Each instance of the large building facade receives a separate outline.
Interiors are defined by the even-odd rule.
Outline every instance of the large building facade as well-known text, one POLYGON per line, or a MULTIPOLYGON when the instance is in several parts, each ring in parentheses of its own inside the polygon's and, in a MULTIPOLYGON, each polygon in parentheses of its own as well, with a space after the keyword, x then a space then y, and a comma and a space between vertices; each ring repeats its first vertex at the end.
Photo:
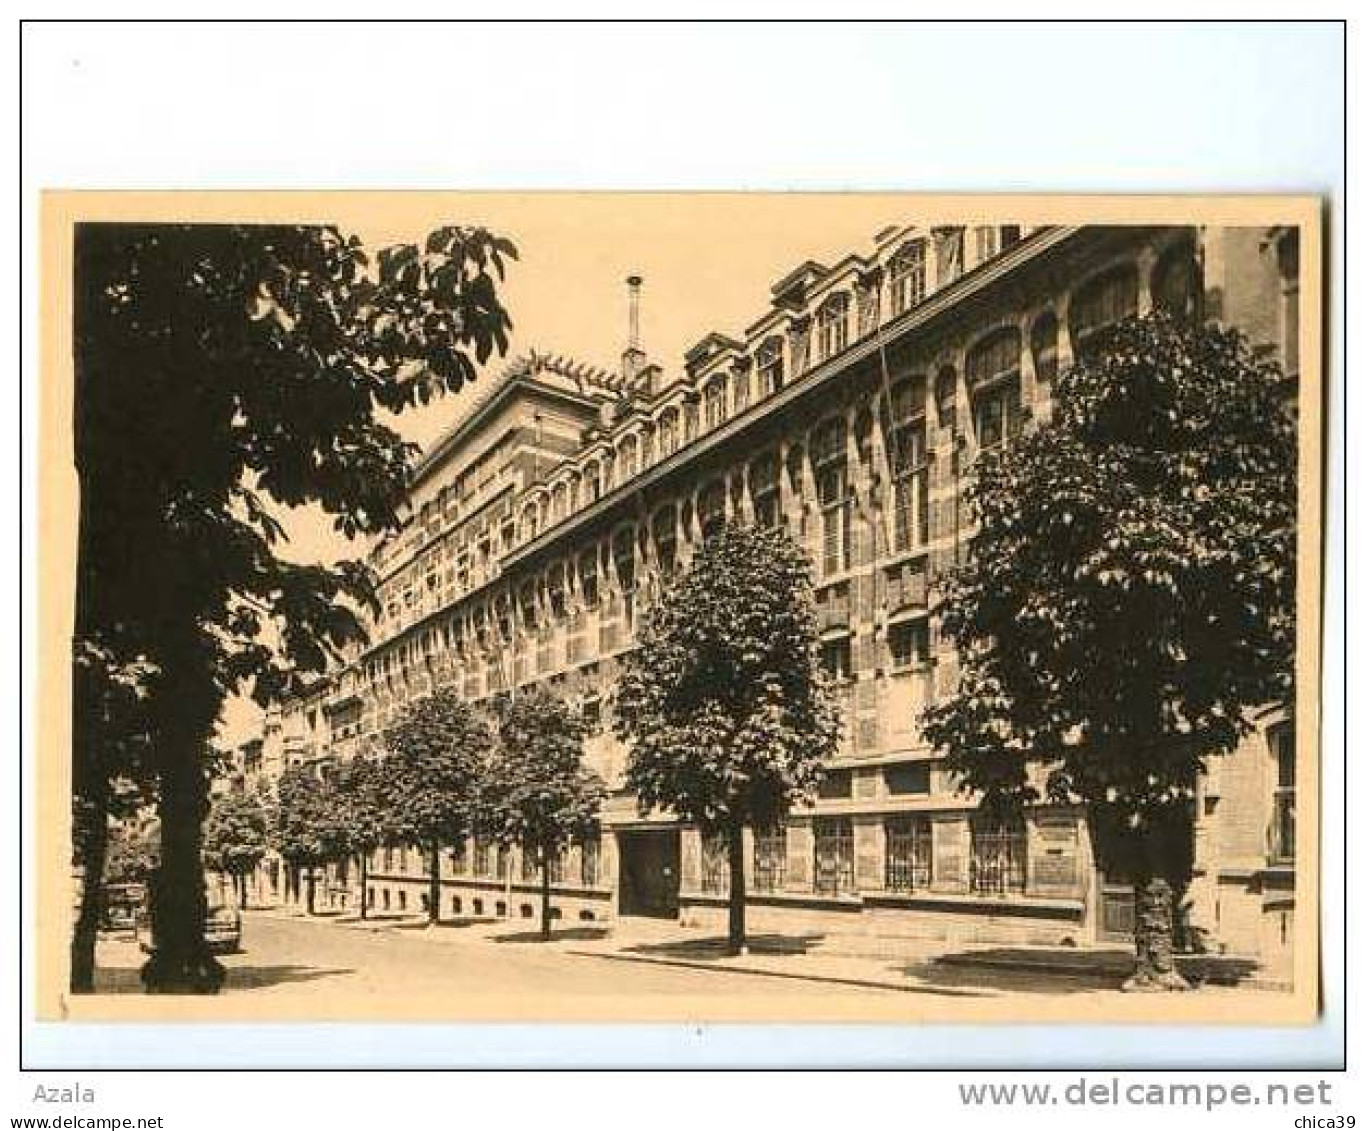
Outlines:
MULTIPOLYGON (((939 634, 934 602, 938 581, 965 551, 969 519, 962 495, 979 452, 1004 445, 1049 416, 1053 379, 1100 326, 1150 308, 1237 325, 1294 373, 1298 367, 1298 236, 1293 228, 906 226, 881 231, 871 246, 832 265, 806 261, 774 284, 767 308, 740 334, 709 333, 671 370, 655 365, 632 336, 616 374, 539 353, 517 360, 419 465, 404 529, 373 549, 381 610, 366 649, 270 716, 252 761, 268 777, 293 764, 328 766, 376 743, 409 701, 447 686, 475 704, 539 683, 579 704, 595 728, 587 756, 612 789, 598 840, 575 846, 555 868, 555 908, 563 920, 601 921, 624 915, 670 916, 692 924, 722 923, 727 881, 724 849, 663 814, 641 814, 622 784, 627 751, 610 735, 614 686, 643 609, 721 522, 783 525, 811 556, 824 663, 837 682, 844 720, 842 740, 816 803, 793 813, 783 828, 748 838, 745 863, 753 926, 1082 944, 1131 937, 1133 900, 1125 878, 1097 869, 1081 812, 1041 805, 1005 828, 983 821, 919 734, 918 713, 955 686, 956 657, 939 634)), ((1294 713, 1284 705, 1264 711, 1256 732, 1202 784, 1190 916, 1216 946, 1288 963, 1294 911, 1294 713)), ((538 881, 516 851, 474 840, 446 854, 442 914, 532 916, 538 881)), ((418 852, 376 852, 363 893, 355 872, 334 874, 324 900, 399 912, 425 909, 428 881, 418 852)))

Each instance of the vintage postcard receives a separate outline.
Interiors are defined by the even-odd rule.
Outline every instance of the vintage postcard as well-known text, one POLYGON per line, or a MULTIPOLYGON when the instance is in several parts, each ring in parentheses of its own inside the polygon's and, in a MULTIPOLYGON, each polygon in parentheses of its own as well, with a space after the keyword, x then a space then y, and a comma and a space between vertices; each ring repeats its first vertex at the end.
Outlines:
POLYGON ((1311 1023, 1319 1010, 1319 684, 1322 425, 1321 201, 1298 197, 987 197, 838 193, 53 193, 43 208, 38 1005, 46 1020, 447 1020, 1311 1023))

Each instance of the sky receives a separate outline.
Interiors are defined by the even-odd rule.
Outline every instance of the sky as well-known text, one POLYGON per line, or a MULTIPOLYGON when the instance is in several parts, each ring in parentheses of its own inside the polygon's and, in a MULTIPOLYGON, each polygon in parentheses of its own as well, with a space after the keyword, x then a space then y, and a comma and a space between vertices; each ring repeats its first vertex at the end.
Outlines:
MULTIPOLYGON (((480 225, 512 240, 520 252, 501 289, 513 325, 507 357, 490 359, 473 386, 403 415, 397 425, 406 437, 425 447, 458 421, 511 359, 534 348, 617 371, 628 328, 627 275, 642 275, 641 342, 648 355, 670 374, 678 373, 685 350, 712 330, 743 338, 744 328, 768 311, 770 285, 807 258, 831 265, 851 252, 870 252, 875 234, 890 224, 921 220, 914 197, 879 194, 626 194, 622 193, 450 194, 357 193, 312 197, 307 215, 295 207, 293 218, 328 220, 359 236, 372 251, 397 242, 420 242, 430 230, 444 224, 480 225)), ((361 553, 330 533, 330 521, 316 511, 301 511, 285 522, 292 541, 284 553, 298 561, 361 553)), ((237 698, 225 706, 220 737, 227 744, 251 738, 260 713, 248 702, 237 698)), ((286 217, 287 198, 271 198, 272 219, 286 217)))

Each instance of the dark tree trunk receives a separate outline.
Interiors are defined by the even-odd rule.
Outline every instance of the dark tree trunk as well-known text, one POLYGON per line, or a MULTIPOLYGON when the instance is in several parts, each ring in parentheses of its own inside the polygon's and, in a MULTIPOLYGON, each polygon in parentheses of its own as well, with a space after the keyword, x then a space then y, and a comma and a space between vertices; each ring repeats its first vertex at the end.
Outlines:
POLYGON ((82 825, 75 831, 82 844, 83 864, 80 906, 72 936, 70 962, 70 988, 73 993, 90 993, 94 991, 95 954, 103 900, 103 878, 108 846, 107 811, 108 799, 108 782, 101 778, 91 782, 77 809, 76 818, 82 825))
POLYGON ((430 846, 428 916, 429 924, 434 925, 438 924, 440 917, 440 891, 441 887, 440 866, 440 857, 441 847, 439 838, 433 838, 430 846))
POLYGON ((1189 985, 1176 968, 1174 959, 1173 930, 1173 890, 1168 880, 1159 875, 1151 875, 1135 882, 1135 971, 1122 988, 1127 991, 1161 991, 1190 989, 1189 985))
POLYGON ((743 835, 743 824, 737 821, 728 828, 728 852, 730 881, 729 888, 728 953, 735 955, 747 954, 745 923, 745 885, 743 835))
POLYGON ((237 874, 237 879, 239 891, 239 907, 244 910, 248 908, 248 890, 247 886, 248 876, 246 872, 242 872, 237 874))
POLYGON ((168 703, 158 756, 161 833, 161 861, 152 886, 153 954, 142 970, 142 980, 149 993, 215 993, 221 986, 225 971, 208 950, 203 938, 206 913, 205 882, 201 856, 202 824, 207 808, 207 792, 203 756, 217 703, 210 686, 208 719, 201 724, 195 708, 206 698, 192 671, 198 657, 183 655, 175 659, 186 666, 189 675, 170 680, 164 693, 168 703))
POLYGON ((550 941, 552 932, 551 921, 551 888, 550 855, 548 850, 543 847, 540 851, 541 877, 541 937, 543 941, 550 941))
POLYGON ((359 917, 363 920, 368 918, 368 852, 360 852, 358 856, 358 873, 360 889, 360 900, 359 917))
POLYGON ((310 864, 307 869, 305 881, 306 885, 306 911, 309 916, 315 915, 316 890, 316 865, 310 864))

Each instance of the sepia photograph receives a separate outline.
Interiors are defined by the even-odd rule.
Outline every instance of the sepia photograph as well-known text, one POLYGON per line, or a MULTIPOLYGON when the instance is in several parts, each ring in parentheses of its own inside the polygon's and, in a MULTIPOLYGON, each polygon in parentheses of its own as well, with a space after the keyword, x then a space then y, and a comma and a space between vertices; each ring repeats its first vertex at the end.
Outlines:
POLYGON ((938 196, 877 193, 84 193, 45 193, 42 232, 41 630, 37 922, 40 1015, 48 1020, 799 1021, 1312 1024, 1320 1005, 1319 745, 1322 534, 1322 201, 1313 197, 938 196))

